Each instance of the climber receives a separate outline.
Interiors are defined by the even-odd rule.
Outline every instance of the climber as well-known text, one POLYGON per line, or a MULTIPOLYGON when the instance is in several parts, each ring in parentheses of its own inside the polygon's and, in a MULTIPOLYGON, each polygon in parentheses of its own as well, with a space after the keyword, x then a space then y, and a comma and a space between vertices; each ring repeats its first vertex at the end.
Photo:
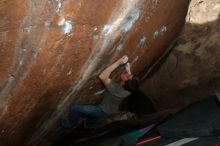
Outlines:
POLYGON ((79 124, 81 120, 80 119, 84 118, 84 128, 89 128, 89 129, 94 127, 96 121, 101 118, 104 118, 114 113, 118 112, 119 105, 122 100, 131 94, 131 92, 132 92, 138 88, 138 85, 139 79, 132 74, 130 70, 130 65, 128 62, 128 56, 124 56, 118 60, 103 71, 100 73, 99 78, 102 82, 104 84, 105 88, 104 92, 101 94, 102 100, 100 104, 98 105, 72 105, 70 109, 69 117, 68 118, 70 119, 66 120, 62 119, 60 125, 61 123, 61 127, 69 129, 75 129, 79 124), (117 68, 122 65, 126 66, 125 67, 125 70, 121 73, 120 77, 120 81, 118 82, 113 81, 110 77, 111 73, 117 68))

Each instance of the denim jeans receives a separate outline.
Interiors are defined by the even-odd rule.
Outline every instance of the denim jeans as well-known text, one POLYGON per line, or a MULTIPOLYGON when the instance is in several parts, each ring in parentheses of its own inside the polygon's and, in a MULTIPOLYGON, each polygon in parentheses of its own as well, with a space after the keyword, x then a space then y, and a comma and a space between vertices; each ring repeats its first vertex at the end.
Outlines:
POLYGON ((99 106, 95 105, 72 105, 70 109, 68 120, 69 121, 61 121, 61 126, 64 128, 73 128, 77 127, 80 119, 83 118, 84 118, 84 127, 87 128, 92 128, 97 120, 101 118, 107 117, 109 115, 103 111, 99 106))

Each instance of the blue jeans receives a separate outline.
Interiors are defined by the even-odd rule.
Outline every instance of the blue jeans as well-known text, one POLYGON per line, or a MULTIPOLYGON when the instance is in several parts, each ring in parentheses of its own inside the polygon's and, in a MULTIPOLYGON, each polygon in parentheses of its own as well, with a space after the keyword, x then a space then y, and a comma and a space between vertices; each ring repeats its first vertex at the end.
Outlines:
POLYGON ((92 128, 97 120, 101 118, 107 117, 109 115, 103 111, 99 106, 95 105, 72 105, 70 109, 69 118, 68 116, 68 121, 61 121, 61 126, 64 128, 69 128, 71 129, 77 127, 80 119, 83 118, 85 119, 84 123, 84 127, 87 128, 92 128))

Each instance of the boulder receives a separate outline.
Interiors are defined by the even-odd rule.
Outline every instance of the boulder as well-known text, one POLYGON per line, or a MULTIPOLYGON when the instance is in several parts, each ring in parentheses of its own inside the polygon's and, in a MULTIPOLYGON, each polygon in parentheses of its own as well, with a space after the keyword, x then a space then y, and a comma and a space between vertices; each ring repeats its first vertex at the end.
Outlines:
MULTIPOLYGON (((2 145, 50 145, 58 138, 63 135, 63 129, 60 129, 58 123, 59 118, 63 117, 68 109, 70 104, 78 102, 87 103, 96 103, 99 99, 97 95, 103 88, 98 78, 99 73, 106 67, 125 54, 129 56, 129 60, 131 64, 132 71, 142 78, 151 64, 155 61, 165 52, 169 45, 179 33, 185 21, 189 0, 121 0, 94 0, 90 1, 86 0, 11 0, 1 0, 0 5, 0 46, 0 53, 1 57, 0 64, 0 140, 2 145)), ((115 76, 120 73, 121 69, 113 75, 115 76)))

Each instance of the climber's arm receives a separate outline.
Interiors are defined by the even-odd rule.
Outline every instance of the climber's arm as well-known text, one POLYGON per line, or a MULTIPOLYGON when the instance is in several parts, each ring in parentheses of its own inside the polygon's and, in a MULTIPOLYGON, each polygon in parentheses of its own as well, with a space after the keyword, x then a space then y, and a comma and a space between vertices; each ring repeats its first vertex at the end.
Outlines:
POLYGON ((124 64, 128 61, 128 57, 126 56, 124 56, 118 60, 114 63, 108 67, 103 71, 102 72, 99 76, 99 77, 106 87, 107 86, 108 86, 111 81, 110 76, 113 71, 118 67, 123 64, 124 64))

